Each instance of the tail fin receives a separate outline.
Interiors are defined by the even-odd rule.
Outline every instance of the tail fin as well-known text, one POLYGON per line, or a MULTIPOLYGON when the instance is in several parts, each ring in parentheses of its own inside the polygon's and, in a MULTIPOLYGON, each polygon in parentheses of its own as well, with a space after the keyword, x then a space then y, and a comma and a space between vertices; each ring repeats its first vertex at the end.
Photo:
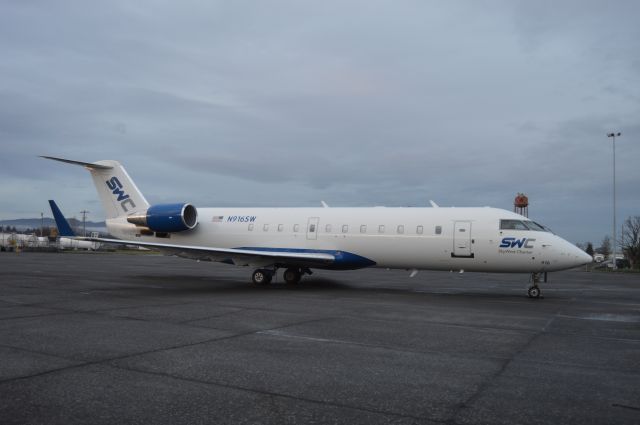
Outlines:
POLYGON ((56 204, 54 200, 49 200, 50 207, 54 217, 58 230, 59 235, 65 237, 74 237, 75 234, 69 224, 56 204))
POLYGON ((122 165, 118 161, 107 160, 90 163, 46 156, 42 156, 44 158, 82 166, 90 171, 95 186, 106 214, 107 219, 120 217, 147 210, 149 205, 145 198, 131 179, 122 165))

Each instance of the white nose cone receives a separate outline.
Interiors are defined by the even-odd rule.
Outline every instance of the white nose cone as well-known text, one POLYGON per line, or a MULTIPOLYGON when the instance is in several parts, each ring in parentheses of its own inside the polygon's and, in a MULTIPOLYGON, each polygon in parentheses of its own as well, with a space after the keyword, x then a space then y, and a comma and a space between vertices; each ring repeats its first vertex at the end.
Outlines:
POLYGON ((581 249, 569 242, 557 236, 555 236, 551 243, 553 247, 552 256, 552 262, 554 270, 561 270, 575 268, 583 265, 593 263, 593 258, 581 249))
POLYGON ((593 261, 593 257, 585 252, 582 253, 584 264, 591 264, 593 261))
POLYGON ((573 246, 571 251, 568 254, 573 265, 573 267, 577 267, 582 265, 589 264, 593 262, 593 258, 588 254, 581 249, 577 247, 573 246))

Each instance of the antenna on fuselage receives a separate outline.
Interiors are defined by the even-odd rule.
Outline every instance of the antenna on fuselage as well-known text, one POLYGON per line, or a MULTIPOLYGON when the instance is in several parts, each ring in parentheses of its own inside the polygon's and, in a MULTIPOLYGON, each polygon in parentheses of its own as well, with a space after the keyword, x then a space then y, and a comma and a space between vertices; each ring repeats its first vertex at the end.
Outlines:
POLYGON ((430 203, 433 208, 439 208, 439 205, 434 202, 433 200, 429 200, 430 203))

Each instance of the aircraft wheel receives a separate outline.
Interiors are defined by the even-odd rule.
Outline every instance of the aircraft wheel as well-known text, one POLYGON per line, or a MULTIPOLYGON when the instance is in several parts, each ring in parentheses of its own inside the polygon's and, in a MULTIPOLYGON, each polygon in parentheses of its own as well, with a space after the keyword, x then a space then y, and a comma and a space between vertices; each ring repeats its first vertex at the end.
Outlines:
POLYGON ((541 292, 538 286, 530 286, 528 290, 528 296, 531 298, 539 298, 541 294, 541 292))
POLYGON ((284 271, 283 277, 286 283, 292 285, 296 284, 300 281, 302 276, 300 270, 294 268, 290 268, 284 271))
POLYGON ((252 282, 257 285, 267 285, 271 282, 272 276, 271 272, 267 270, 263 269, 258 269, 253 272, 252 277, 252 282))

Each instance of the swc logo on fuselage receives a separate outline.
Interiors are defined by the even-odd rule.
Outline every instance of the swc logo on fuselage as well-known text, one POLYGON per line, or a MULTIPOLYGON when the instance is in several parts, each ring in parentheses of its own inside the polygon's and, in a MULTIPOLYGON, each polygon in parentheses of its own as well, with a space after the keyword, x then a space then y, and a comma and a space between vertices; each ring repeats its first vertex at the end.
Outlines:
POLYGON ((136 208, 135 204, 128 194, 127 195, 123 189, 123 186, 117 177, 114 176, 110 179, 106 181, 108 187, 116 197, 117 201, 121 203, 120 204, 124 212, 128 212, 127 204, 132 208, 136 208))
POLYGON ((506 237, 501 240, 500 248, 523 248, 532 249, 535 247, 531 244, 537 239, 533 238, 525 238, 519 239, 512 237, 506 237))

